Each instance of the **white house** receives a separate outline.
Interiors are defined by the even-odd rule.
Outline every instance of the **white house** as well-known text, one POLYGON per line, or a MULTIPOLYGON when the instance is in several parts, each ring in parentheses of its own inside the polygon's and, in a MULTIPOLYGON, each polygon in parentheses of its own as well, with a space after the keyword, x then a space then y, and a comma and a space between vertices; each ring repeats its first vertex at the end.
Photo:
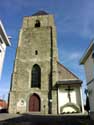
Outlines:
POLYGON ((81 62, 79 63, 84 65, 86 77, 87 83, 88 92, 90 105, 90 114, 91 118, 93 118, 94 120, 94 41, 92 41, 87 49, 82 57, 80 61, 81 62))
POLYGON ((10 42, 5 30, 3 25, 0 19, 0 77, 1 79, 1 75, 3 66, 4 58, 6 50, 6 46, 9 46, 10 44, 10 42))

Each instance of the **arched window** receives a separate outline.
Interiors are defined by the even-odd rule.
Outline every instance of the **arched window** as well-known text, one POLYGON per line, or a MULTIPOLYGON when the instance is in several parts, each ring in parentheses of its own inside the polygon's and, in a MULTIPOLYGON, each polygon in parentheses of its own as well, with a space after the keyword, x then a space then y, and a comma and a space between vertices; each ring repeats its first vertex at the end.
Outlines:
POLYGON ((32 69, 32 80, 31 87, 36 87, 40 88, 41 80, 41 71, 40 67, 36 64, 35 64, 32 69))
POLYGON ((38 20, 36 20, 35 27, 40 27, 40 21, 38 20))

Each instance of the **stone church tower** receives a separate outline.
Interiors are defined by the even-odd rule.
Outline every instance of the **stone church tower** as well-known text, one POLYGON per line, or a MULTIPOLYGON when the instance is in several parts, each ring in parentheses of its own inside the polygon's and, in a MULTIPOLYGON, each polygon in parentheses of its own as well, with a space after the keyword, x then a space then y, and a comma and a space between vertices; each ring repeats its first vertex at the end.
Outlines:
POLYGON ((14 70, 13 72, 11 85, 9 97, 9 113, 13 113, 34 112, 39 112, 43 113, 48 114, 48 113, 57 114, 57 95, 56 86, 55 86, 58 79, 57 70, 57 63, 58 57, 56 41, 56 27, 55 27, 53 15, 49 15, 49 14, 43 11, 40 11, 31 16, 24 17, 22 27, 20 31, 18 44, 15 62, 14 66, 14 70))
POLYGON ((58 61, 58 57, 56 37, 56 27, 55 27, 53 15, 51 15, 43 11, 40 11, 29 17, 24 17, 23 23, 22 27, 20 31, 18 45, 17 50, 12 78, 10 91, 9 96, 9 113, 24 113, 33 112, 45 114, 53 114, 76 113, 80 113, 84 111, 83 108, 81 88, 82 81, 74 74, 62 64, 61 65, 58 61))

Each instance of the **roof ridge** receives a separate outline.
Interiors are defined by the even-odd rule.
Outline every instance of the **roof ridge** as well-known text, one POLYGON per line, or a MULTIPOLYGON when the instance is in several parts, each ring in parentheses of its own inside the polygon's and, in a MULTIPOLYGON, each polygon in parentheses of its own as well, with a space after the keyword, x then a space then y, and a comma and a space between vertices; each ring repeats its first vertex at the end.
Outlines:
POLYGON ((32 16, 36 16, 43 15, 48 15, 48 13, 42 10, 39 10, 39 11, 33 14, 32 16))

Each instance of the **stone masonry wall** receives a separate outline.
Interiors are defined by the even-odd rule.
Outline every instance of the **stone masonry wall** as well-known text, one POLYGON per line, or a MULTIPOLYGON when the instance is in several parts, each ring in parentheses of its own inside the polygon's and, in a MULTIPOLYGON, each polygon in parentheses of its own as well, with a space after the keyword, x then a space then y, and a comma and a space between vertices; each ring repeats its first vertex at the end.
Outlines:
MULTIPOLYGON (((58 57, 56 43, 56 30, 54 24, 53 16, 51 15, 47 15, 43 16, 25 17, 23 21, 23 25, 21 31, 20 29, 19 39, 16 56, 14 68, 12 78, 12 84, 10 92, 9 103, 9 112, 11 113, 15 113, 19 112, 21 113, 25 112, 29 112, 29 108, 28 110, 29 104, 29 99, 32 94, 33 96, 33 93, 36 93, 39 97, 41 101, 40 107, 41 113, 48 114, 49 108, 49 104, 48 106, 49 100, 48 96, 49 90, 49 83, 53 84, 52 85, 52 89, 55 85, 57 80, 57 63, 58 57), (35 64, 37 64, 40 66, 41 70, 41 88, 33 88, 31 87, 32 75, 32 69, 35 64), (40 22, 41 26, 39 28, 35 28, 35 22, 36 20, 40 20, 40 22), (49 76, 52 71, 52 82, 50 81, 49 76), (36 53, 37 50, 37 55, 36 53)), ((56 90, 52 91, 51 89, 52 93, 52 112, 53 114, 57 114, 57 94, 56 90)))

